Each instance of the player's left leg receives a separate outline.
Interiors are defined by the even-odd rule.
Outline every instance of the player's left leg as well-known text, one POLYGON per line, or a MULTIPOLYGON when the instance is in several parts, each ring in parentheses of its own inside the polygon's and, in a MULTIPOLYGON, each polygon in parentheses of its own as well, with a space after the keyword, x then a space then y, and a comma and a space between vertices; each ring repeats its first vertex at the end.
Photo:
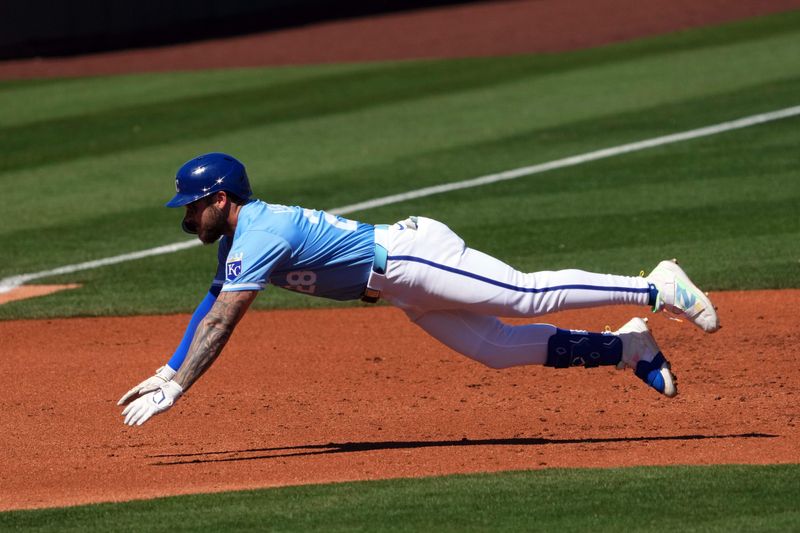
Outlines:
POLYGON ((498 369, 524 365, 536 364, 559 368, 582 366, 588 368, 602 366, 631 367, 640 379, 659 392, 669 397, 677 395, 677 381, 664 357, 642 319, 634 318, 616 332, 593 333, 585 331, 565 330, 546 324, 538 324, 514 326, 506 324, 494 317, 478 315, 464 311, 448 310, 423 313, 407 312, 414 322, 435 338, 452 349, 489 367, 498 369))
POLYGON ((504 323, 495 317, 480 315, 460 310, 429 311, 420 315, 412 311, 406 311, 410 319, 429 334, 450 348, 457 352, 492 368, 498 369, 535 364, 542 365, 546 363, 548 352, 548 340, 559 330, 555 326, 547 324, 536 324, 512 326, 504 323))

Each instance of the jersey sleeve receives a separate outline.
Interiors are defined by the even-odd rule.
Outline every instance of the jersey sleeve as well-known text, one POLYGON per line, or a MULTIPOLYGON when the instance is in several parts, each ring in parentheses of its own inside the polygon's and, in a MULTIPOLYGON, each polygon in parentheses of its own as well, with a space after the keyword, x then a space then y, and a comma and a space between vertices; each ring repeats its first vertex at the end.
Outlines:
POLYGON ((202 320, 209 312, 216 300, 217 295, 213 291, 209 291, 194 312, 187 327, 180 343, 167 364, 171 369, 176 371, 180 369, 191 345, 197 327, 202 320))
POLYGON ((261 230, 251 230, 237 237, 231 247, 224 264, 222 291, 262 290, 266 287, 270 275, 273 270, 291 256, 292 248, 286 240, 270 232, 261 230))

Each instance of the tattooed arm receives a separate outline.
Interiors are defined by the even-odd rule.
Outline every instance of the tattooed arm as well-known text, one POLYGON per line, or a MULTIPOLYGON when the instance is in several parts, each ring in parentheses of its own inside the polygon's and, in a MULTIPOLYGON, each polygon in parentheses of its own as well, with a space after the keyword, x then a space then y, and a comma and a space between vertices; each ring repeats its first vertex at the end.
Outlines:
POLYGON ((140 426, 153 416, 168 410, 193 383, 206 371, 219 355, 230 337, 235 327, 257 295, 257 291, 242 291, 240 292, 222 292, 209 312, 197 327, 188 353, 179 370, 175 376, 137 398, 123 410, 124 424, 140 426))
POLYGON ((186 358, 173 379, 186 391, 211 365, 219 355, 230 337, 235 327, 243 316, 257 295, 258 291, 221 292, 212 308, 197 328, 186 358))

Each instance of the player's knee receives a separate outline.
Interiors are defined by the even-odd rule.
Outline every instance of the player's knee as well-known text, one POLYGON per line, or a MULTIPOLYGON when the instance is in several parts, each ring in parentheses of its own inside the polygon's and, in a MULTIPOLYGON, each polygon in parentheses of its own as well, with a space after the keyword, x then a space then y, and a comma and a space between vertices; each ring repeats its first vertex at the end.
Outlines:
POLYGON ((526 345, 517 343, 514 338, 514 327, 498 322, 495 328, 487 332, 480 342, 475 345, 468 356, 490 368, 498 370, 533 363, 533 355, 526 353, 529 351, 526 345))

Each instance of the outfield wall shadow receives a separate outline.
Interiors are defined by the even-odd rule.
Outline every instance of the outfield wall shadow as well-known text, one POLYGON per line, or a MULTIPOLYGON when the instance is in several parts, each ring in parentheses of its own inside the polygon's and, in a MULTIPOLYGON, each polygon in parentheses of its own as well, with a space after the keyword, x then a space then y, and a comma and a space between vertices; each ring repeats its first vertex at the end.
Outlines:
POLYGON ((135 3, 119 1, 99 3, 89 0, 73 0, 69 2, 53 2, 49 0, 31 0, 0 7, 0 60, 42 56, 59 57, 133 48, 160 46, 290 28, 321 22, 465 3, 476 0, 348 0, 336 2, 321 0, 206 0, 199 2, 192 0, 174 0, 167 2, 156 0, 141 0, 135 3))

